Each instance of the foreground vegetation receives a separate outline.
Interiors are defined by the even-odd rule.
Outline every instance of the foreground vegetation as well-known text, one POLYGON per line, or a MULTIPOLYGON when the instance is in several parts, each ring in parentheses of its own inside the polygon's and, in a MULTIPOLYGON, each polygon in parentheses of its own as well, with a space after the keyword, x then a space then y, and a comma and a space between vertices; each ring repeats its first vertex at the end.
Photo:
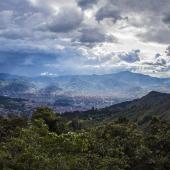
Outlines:
POLYGON ((113 122, 101 123, 96 126, 85 128, 83 121, 75 118, 71 120, 66 119, 57 114, 54 114, 52 110, 47 108, 39 108, 33 113, 31 121, 24 118, 15 117, 3 118, 0 119, 0 169, 5 170, 166 170, 170 169, 170 125, 168 122, 162 121, 157 118, 153 118, 148 126, 141 130, 135 123, 131 122, 124 118, 121 118, 113 122))

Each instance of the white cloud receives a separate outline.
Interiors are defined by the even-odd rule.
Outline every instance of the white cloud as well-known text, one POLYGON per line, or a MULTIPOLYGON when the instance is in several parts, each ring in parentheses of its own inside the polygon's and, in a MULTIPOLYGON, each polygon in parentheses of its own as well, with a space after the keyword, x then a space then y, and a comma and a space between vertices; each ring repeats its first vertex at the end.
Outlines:
MULTIPOLYGON (((68 0, 14 0, 8 0, 4 1, 0 1, 0 48, 1 58, 5 58, 2 55, 4 51, 12 53, 17 51, 34 53, 37 51, 43 53, 51 53, 58 56, 59 60, 52 61, 56 63, 48 63, 48 70, 42 70, 42 72, 58 71, 61 73, 69 72, 76 73, 102 73, 125 69, 151 73, 159 75, 165 73, 169 73, 170 67, 170 62, 165 51, 170 42, 169 15, 170 4, 168 0, 153 0, 138 0, 68 0), (156 53, 160 53, 162 57, 155 58, 156 53), (132 50, 140 48, 140 54, 132 50)), ((25 65, 31 65, 35 61, 30 59, 25 60, 25 65)))

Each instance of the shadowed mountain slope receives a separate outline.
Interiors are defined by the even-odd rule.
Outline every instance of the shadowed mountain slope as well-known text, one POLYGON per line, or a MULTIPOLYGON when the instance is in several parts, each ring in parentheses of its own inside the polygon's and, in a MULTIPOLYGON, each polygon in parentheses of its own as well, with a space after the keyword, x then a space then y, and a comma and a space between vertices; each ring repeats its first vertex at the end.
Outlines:
POLYGON ((155 116, 159 117, 164 120, 170 120, 170 94, 162 93, 154 91, 151 91, 150 93, 143 97, 142 98, 131 101, 124 102, 119 104, 113 105, 112 106, 97 110, 98 109, 93 109, 88 111, 82 112, 65 113, 64 116, 69 118, 74 117, 78 117, 83 119, 96 120, 102 121, 104 120, 108 120, 108 121, 122 117, 124 117, 137 122, 140 124, 144 124, 150 121, 155 116))

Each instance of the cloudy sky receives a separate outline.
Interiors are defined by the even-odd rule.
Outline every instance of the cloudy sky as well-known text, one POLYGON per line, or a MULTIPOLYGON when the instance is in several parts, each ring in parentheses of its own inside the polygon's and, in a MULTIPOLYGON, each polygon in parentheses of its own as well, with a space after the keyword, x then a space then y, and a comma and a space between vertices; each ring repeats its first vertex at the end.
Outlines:
POLYGON ((31 76, 36 75, 53 75, 76 74, 103 74, 116 72, 126 70, 163 77, 170 76, 170 0, 0 0, 0 72, 31 76))

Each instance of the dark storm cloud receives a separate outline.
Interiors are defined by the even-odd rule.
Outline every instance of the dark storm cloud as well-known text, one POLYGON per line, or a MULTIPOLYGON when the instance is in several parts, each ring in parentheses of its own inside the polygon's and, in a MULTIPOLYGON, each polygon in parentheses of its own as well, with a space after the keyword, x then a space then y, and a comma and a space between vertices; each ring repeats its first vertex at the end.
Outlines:
POLYGON ((102 29, 96 28, 85 28, 80 30, 80 35, 73 41, 77 42, 76 41, 83 45, 92 46, 96 45, 95 44, 108 42, 113 43, 117 43, 117 38, 112 35, 107 35, 102 29))
POLYGON ((168 11, 168 10, 170 6, 169 0, 107 0, 108 4, 113 4, 114 6, 118 6, 122 11, 129 12, 127 11, 136 12, 140 12, 144 13, 142 12, 154 13, 158 15, 163 12, 168 11))
POLYGON ((167 56, 170 56, 170 46, 168 46, 165 52, 166 52, 167 56))
POLYGON ((5 30, 0 33, 0 37, 2 37, 8 39, 15 40, 20 39, 27 38, 31 35, 27 33, 22 30, 16 29, 11 29, 9 30, 5 30))
POLYGON ((120 59, 129 63, 133 63, 139 61, 140 61, 140 55, 139 57, 140 50, 134 50, 131 52, 123 54, 119 54, 119 56, 118 56, 120 59))
POLYGON ((145 62, 142 64, 153 66, 158 66, 159 67, 160 66, 165 67, 167 63, 166 59, 165 59, 160 56, 157 58, 155 59, 157 60, 150 62, 145 62))
POLYGON ((64 8, 62 9, 61 9, 58 15, 54 17, 53 18, 47 25, 47 27, 50 31, 55 32, 68 32, 77 28, 78 28, 83 20, 83 16, 82 12, 76 9, 72 8, 64 8))
POLYGON ((1 0, 0 3, 0 11, 4 10, 3 11, 7 10, 10 11, 8 10, 19 11, 28 11, 31 7, 31 3, 30 5, 29 1, 25 0, 1 0))
POLYGON ((167 63, 165 59, 161 58, 158 58, 156 62, 157 65, 161 65, 162 66, 166 65, 166 63, 167 63))
POLYGON ((108 6, 105 6, 101 8, 97 11, 96 16, 95 16, 97 21, 101 21, 106 18, 109 18, 113 20, 113 22, 117 22, 115 21, 120 20, 124 18, 122 17, 119 10, 114 6, 106 5, 108 6))
POLYGON ((97 3, 99 0, 77 0, 78 5, 82 8, 85 9, 83 8, 88 8, 97 3))
POLYGON ((155 42, 163 44, 169 44, 170 40, 170 29, 156 28, 152 28, 154 29, 149 29, 144 33, 137 34, 138 37, 142 39, 141 40, 145 41, 146 42, 155 42))
POLYGON ((170 17, 169 13, 170 5, 170 1, 168 0, 109 0, 107 5, 111 4, 116 7, 119 11, 120 16, 116 15, 119 20, 122 16, 123 15, 128 18, 129 22, 128 23, 133 25, 135 27, 142 28, 146 31, 137 34, 138 38, 142 41, 149 42, 154 42, 162 44, 168 44, 170 41, 170 29, 164 26, 164 22, 165 23, 169 25, 170 23, 170 17), (136 20, 133 18, 137 17, 137 19, 136 20))
POLYGON ((170 27, 170 13, 166 14, 165 15, 163 18, 163 22, 169 25, 170 27))
POLYGON ((92 29, 82 29, 81 31, 81 35, 79 40, 81 41, 79 42, 86 43, 94 43, 109 42, 113 42, 114 40, 112 36, 109 36, 104 33, 100 30, 95 28, 90 28, 92 29))

